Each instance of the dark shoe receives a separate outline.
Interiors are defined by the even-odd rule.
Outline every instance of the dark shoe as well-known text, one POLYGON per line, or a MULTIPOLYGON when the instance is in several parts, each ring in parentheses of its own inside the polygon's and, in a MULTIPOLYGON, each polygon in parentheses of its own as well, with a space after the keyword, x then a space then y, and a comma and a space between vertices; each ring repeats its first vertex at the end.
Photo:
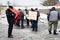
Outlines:
POLYGON ((54 33, 54 35, 58 35, 58 33, 54 33))
POLYGON ((32 25, 31 28, 33 28, 32 25))
POLYGON ((8 38, 13 38, 12 34, 11 36, 8 36, 8 38))
POLYGON ((19 27, 20 27, 20 25, 16 25, 19 27))
POLYGON ((29 26, 26 27, 29 28, 29 26))
POLYGON ((34 31, 33 29, 32 31, 34 31))
POLYGON ((57 34, 55 29, 53 34, 56 35, 58 35, 58 32, 57 34))
POLYGON ((50 32, 49 30, 49 34, 52 34, 51 30, 50 32))
POLYGON ((37 32, 36 30, 35 32, 37 32))
POLYGON ((59 31, 60 33, 60 30, 59 31))
POLYGON ((39 30, 36 29, 33 31, 37 32, 39 30))
POLYGON ((26 28, 24 27, 20 28, 22 29, 26 28))

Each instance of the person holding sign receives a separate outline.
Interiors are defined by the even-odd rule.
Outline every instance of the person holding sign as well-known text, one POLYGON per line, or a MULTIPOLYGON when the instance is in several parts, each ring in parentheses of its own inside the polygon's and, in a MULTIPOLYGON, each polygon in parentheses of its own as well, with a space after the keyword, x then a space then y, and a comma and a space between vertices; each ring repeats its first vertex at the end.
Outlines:
POLYGON ((37 25, 38 27, 38 22, 40 14, 37 7, 36 9, 35 7, 35 11, 37 12, 37 25))
POLYGON ((37 22, 39 21, 37 20, 38 12, 35 10, 31 9, 31 11, 29 11, 29 20, 31 20, 33 30, 32 28, 32 32, 33 31, 37 32, 38 30, 37 22))

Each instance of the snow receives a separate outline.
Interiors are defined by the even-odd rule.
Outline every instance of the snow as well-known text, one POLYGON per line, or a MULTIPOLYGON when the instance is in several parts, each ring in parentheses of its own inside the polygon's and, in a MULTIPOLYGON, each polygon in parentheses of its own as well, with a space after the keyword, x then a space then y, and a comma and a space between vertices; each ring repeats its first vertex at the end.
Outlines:
POLYGON ((41 13, 40 14, 39 21, 43 23, 48 23, 47 18, 47 14, 41 13))
POLYGON ((38 5, 42 5, 39 3, 43 3, 44 1, 45 0, 41 1, 39 0, 0 0, 0 3, 4 5, 8 5, 7 4, 8 1, 10 2, 10 5, 18 5, 29 6, 36 5, 34 6, 38 5))
MULTIPOLYGON (((39 21, 46 23, 47 23, 47 15, 43 13, 40 13, 39 21)), ((7 20, 6 15, 2 15, 0 18, 0 23, 2 24, 6 24, 7 25, 8 24, 7 20), (6 18, 1 18, 1 17, 5 17, 6 18)))
POLYGON ((7 25, 8 24, 7 20, 6 15, 2 15, 1 17, 0 15, 0 23, 2 24, 6 24, 7 25))

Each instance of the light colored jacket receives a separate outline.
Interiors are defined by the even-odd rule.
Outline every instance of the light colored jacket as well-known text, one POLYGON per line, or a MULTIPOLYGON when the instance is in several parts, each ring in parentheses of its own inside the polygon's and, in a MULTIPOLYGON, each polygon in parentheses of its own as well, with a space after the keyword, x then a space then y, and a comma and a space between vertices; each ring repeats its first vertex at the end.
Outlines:
POLYGON ((50 12, 49 21, 58 21, 58 11, 52 11, 50 12))

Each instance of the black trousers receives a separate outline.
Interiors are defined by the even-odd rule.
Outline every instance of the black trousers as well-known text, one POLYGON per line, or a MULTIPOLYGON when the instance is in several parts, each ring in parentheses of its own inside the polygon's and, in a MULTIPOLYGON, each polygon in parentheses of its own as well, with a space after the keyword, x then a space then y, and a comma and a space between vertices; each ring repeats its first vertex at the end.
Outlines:
POLYGON ((27 26, 29 26, 29 19, 26 18, 27 22, 27 26))
POLYGON ((17 26, 20 27, 20 19, 17 19, 17 26))
POLYGON ((24 20, 21 20, 21 28, 24 28, 24 20))
POLYGON ((32 21, 32 25, 33 31, 38 31, 38 24, 37 26, 38 22, 36 21, 32 21))
POLYGON ((11 36, 12 34, 13 26, 14 20, 9 20, 8 24, 9 22, 8 32, 8 36, 11 36))

